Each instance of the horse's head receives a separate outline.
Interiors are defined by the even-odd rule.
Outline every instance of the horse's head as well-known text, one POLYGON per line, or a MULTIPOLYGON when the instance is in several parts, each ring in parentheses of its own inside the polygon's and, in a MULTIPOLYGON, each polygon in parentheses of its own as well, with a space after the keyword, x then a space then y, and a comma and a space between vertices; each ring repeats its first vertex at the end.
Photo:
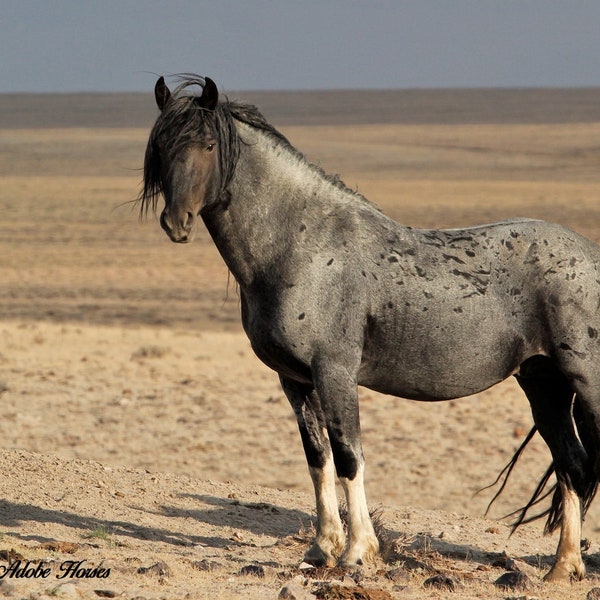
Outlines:
POLYGON ((218 90, 213 81, 205 77, 201 96, 180 93, 191 83, 182 84, 172 95, 162 76, 155 85, 155 98, 161 112, 153 128, 148 142, 144 164, 144 187, 141 194, 142 210, 147 212, 150 205, 155 211, 158 197, 163 194, 165 205, 160 217, 160 224, 172 241, 180 243, 191 241, 196 220, 203 208, 216 202, 220 193, 219 158, 217 133, 215 125, 215 113, 218 103, 218 90))

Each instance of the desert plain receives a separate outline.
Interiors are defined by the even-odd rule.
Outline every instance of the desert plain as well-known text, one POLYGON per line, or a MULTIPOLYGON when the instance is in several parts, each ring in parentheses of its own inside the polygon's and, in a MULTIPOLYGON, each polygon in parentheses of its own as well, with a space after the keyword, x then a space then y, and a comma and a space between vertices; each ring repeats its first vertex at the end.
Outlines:
MULTIPOLYGON (((145 145, 156 111, 150 94, 0 95, 0 456, 2 489, 0 497, 0 595, 16 598, 275 598, 288 582, 322 598, 506 598, 510 597, 581 598, 600 583, 600 501, 592 505, 584 524, 588 579, 561 587, 540 582, 554 554, 558 536, 544 536, 541 521, 526 525, 510 536, 508 513, 524 504, 552 460, 539 437, 529 445, 503 495, 483 519, 494 490, 477 491, 493 482, 533 424, 528 403, 512 379, 470 398, 441 403, 419 403, 360 390, 367 493, 386 537, 387 557, 356 575, 299 568, 315 522, 312 490, 295 421, 275 374, 257 360, 241 328, 237 286, 201 225, 192 244, 173 245, 152 216, 140 221, 137 204, 145 145), (531 580, 525 590, 503 590, 493 584, 515 561, 531 580), (50 569, 48 577, 9 577, 5 568, 19 560, 50 569), (453 591, 423 585, 435 573, 451 578, 453 591), (71 576, 69 560, 95 577, 71 576)), ((547 90, 464 90, 229 93, 231 97, 255 103, 301 152, 404 224, 424 228, 462 227, 514 217, 540 218, 562 223, 600 243, 600 90, 547 90)))

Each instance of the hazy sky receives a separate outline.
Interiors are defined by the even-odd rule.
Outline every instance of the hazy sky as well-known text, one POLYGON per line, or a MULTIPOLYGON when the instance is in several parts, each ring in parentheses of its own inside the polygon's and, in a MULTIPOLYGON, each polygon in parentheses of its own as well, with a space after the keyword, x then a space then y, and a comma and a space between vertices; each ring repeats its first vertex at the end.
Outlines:
POLYGON ((150 91, 158 74, 189 72, 212 76, 222 90, 277 89, 377 88, 505 86, 600 86, 600 0, 147 0, 0 0, 0 92, 29 91, 150 91))

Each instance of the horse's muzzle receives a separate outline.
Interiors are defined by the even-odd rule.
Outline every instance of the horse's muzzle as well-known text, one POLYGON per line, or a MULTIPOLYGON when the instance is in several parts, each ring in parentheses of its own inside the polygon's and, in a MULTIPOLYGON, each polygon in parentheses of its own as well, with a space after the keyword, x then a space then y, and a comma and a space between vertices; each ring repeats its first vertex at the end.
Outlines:
POLYGON ((192 212, 188 211, 183 212, 174 218, 165 210, 161 213, 160 220, 160 225, 174 243, 186 243, 192 241, 193 237, 193 229, 195 222, 195 216, 192 212))

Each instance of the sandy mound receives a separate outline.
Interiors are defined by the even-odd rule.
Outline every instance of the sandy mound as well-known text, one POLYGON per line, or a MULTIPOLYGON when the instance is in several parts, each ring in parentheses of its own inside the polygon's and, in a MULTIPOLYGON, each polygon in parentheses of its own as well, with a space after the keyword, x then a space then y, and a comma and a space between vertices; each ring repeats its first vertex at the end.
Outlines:
MULTIPOLYGON (((71 460, 9 449, 0 453, 0 467, 3 473, 2 530, 0 572, 4 574, 0 591, 11 597, 33 597, 33 593, 79 598, 115 597, 172 598, 275 598, 280 588, 293 581, 315 592, 323 581, 343 582, 347 587, 357 582, 368 590, 382 590, 408 598, 428 598, 431 590, 422 584, 433 575, 443 575, 456 585, 456 598, 505 597, 492 583, 506 571, 507 556, 518 559, 516 565, 530 577, 529 591, 540 590, 539 578, 553 551, 554 542, 530 530, 522 530, 509 539, 506 525, 453 513, 384 507, 380 520, 388 540, 388 560, 350 575, 299 568, 301 555, 307 546, 312 520, 312 499, 306 494, 254 486, 220 483, 125 467, 110 467, 93 461, 71 460), (17 577, 20 566, 47 572, 47 577, 17 577), (7 558, 14 562, 11 571, 6 575, 7 558)), ((565 597, 576 597, 591 586, 589 581, 567 589, 565 597)), ((545 586, 542 597, 554 597, 551 586, 545 586)))

